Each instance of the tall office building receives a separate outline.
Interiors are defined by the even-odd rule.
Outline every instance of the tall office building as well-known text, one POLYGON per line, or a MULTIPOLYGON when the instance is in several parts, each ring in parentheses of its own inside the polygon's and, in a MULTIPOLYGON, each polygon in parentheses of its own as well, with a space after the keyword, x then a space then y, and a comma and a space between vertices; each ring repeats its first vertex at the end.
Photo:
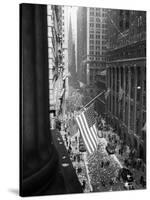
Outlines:
POLYGON ((97 8, 90 8, 80 7, 78 8, 77 21, 77 66, 78 78, 83 82, 89 85, 90 85, 94 84, 96 80, 97 81, 102 83, 102 89, 105 85, 105 75, 104 71, 106 66, 105 59, 106 46, 107 18, 107 9, 97 8))

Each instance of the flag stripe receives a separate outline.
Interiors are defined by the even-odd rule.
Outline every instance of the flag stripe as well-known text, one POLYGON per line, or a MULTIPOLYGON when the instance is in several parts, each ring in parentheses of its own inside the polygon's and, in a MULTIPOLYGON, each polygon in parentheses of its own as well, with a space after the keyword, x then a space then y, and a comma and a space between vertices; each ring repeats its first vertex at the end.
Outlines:
POLYGON ((83 120, 80 114, 79 119, 79 120, 81 124, 81 126, 83 130, 83 132, 82 132, 84 136, 85 140, 86 147, 87 145, 90 149, 90 153, 92 153, 94 150, 91 144, 91 142, 88 136, 87 131, 84 125, 83 120))
POLYGON ((98 145, 98 139, 96 126, 94 124, 93 128, 95 133, 94 136, 97 142, 98 145))
POLYGON ((94 140, 95 138, 96 145, 96 147, 98 143, 97 132, 95 125, 94 124, 92 129, 91 127, 91 130, 93 134, 94 140))
POLYGON ((95 140, 94 142, 94 139, 88 126, 85 118, 84 113, 82 113, 83 121, 84 124, 88 133, 89 139, 90 139, 92 148, 95 150, 96 142, 95 140))
POLYGON ((82 127, 80 123, 79 117, 75 118, 77 119, 77 122, 79 126, 83 139, 84 142, 88 152, 91 153, 92 152, 89 145, 87 144, 86 139, 84 135, 82 127))

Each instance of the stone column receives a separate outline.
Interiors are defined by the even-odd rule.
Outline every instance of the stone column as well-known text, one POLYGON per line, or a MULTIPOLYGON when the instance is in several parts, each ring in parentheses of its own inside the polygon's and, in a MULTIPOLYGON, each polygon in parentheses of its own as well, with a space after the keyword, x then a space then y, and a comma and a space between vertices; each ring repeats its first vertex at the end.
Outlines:
POLYGON ((123 88, 122 88, 124 92, 123 95, 123 121, 125 125, 125 108, 126 98, 125 94, 126 82, 126 77, 125 68, 125 64, 123 64, 123 78, 124 76, 123 83, 123 88))
POLYGON ((128 134, 130 130, 130 103, 131 89, 131 71, 130 67, 132 66, 129 66, 128 69, 128 134))
POLYGON ((118 106, 117 97, 116 99, 117 91, 117 67, 115 65, 114 69, 115 75, 115 89, 114 93, 115 97, 115 103, 114 110, 115 108, 114 112, 114 116, 116 116, 116 107, 118 106))
POLYGON ((137 111, 136 113, 137 109, 137 66, 134 67, 134 71, 135 77, 134 76, 135 80, 134 84, 135 82, 134 87, 135 85, 134 94, 134 132, 136 135, 136 119, 137 111))
POLYGON ((21 24, 20 28, 21 52, 20 56, 21 60, 20 65, 20 72, 21 78, 20 82, 21 86, 20 101, 21 104, 20 109, 20 118, 21 116, 20 125, 20 141, 21 145, 20 150, 20 195, 25 196, 40 194, 41 190, 49 183, 50 185, 54 183, 57 172, 57 154, 52 143, 49 121, 49 109, 48 74, 48 52, 47 29, 47 20, 46 5, 21 4, 20 8, 21 24))

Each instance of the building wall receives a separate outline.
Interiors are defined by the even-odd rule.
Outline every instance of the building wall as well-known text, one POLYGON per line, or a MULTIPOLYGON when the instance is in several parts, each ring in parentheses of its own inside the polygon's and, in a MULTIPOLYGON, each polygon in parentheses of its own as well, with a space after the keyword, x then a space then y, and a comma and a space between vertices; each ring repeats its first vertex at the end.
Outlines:
POLYGON ((77 16, 77 74, 78 80, 79 80, 84 83, 86 83, 86 75, 85 77, 86 71, 86 62, 87 48, 87 16, 87 8, 83 7, 78 7, 77 16))
POLYGON ((97 76, 101 71, 105 69, 106 65, 105 64, 106 40, 107 22, 107 9, 97 8, 84 8, 82 7, 78 9, 77 26, 77 42, 78 56, 77 58, 80 77, 80 80, 87 84, 91 84, 95 83, 96 75, 100 82, 101 76, 97 76))
MULTIPOLYGON (((88 27, 87 31, 89 35, 87 43, 87 58, 89 62, 88 64, 89 66, 89 75, 90 73, 89 80, 89 84, 91 84, 95 83, 95 79, 101 71, 105 69, 105 60, 106 42, 107 20, 107 10, 102 8, 88 8, 88 18, 87 24, 88 22, 88 27)), ((100 82, 101 78, 99 75, 99 80, 100 82)))
POLYGON ((136 148, 137 156, 146 160, 146 139, 145 132, 142 130, 146 122, 146 36, 146 13, 142 11, 133 11, 113 10, 109 10, 110 23, 109 26, 109 49, 108 53, 107 74, 107 86, 110 91, 109 95, 107 99, 107 110, 109 118, 109 122, 118 130, 118 133, 121 137, 131 148, 136 148))
POLYGON ((62 6, 48 5, 47 7, 48 35, 48 52, 49 58, 48 56, 49 68, 49 101, 50 109, 51 127, 55 126, 54 125, 54 119, 55 117, 59 118, 63 111, 63 97, 65 90, 65 86, 63 78, 64 74, 64 60, 63 50, 62 29, 62 6))

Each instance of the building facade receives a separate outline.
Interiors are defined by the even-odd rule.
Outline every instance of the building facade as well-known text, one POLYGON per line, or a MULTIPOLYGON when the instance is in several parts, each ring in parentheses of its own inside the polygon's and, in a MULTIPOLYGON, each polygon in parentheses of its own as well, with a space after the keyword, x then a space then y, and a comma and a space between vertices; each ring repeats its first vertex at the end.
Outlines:
POLYGON ((107 104, 106 104, 108 120, 112 125, 112 126, 118 130, 118 133, 125 143, 136 150, 136 156, 141 158, 146 162, 146 132, 144 127, 146 126, 146 12, 142 11, 116 10, 108 10, 108 14, 109 20, 108 25, 109 29, 108 42, 109 50, 107 53, 107 86, 109 94, 107 98, 107 104))
MULTIPOLYGON (((48 31, 48 52, 49 58, 48 56, 49 68, 49 94, 50 114, 51 128, 55 128, 55 119, 61 118, 64 112, 64 107, 65 93, 66 85, 65 80, 66 82, 65 75, 66 71, 65 70, 65 62, 67 62, 67 58, 63 48, 65 41, 63 37, 64 31, 63 29, 64 25, 62 14, 63 16, 63 11, 62 6, 48 5, 47 7, 47 11, 48 31)), ((67 63, 66 66, 67 68, 67 63)))
POLYGON ((91 85, 95 83, 95 81, 99 81, 98 82, 102 80, 102 84, 104 83, 105 85, 105 76, 103 72, 101 76, 101 72, 105 70, 106 65, 105 61, 106 43, 107 21, 107 9, 99 8, 85 8, 83 7, 78 9, 77 26, 77 47, 78 51, 77 60, 78 72, 80 80, 89 85, 91 85))

